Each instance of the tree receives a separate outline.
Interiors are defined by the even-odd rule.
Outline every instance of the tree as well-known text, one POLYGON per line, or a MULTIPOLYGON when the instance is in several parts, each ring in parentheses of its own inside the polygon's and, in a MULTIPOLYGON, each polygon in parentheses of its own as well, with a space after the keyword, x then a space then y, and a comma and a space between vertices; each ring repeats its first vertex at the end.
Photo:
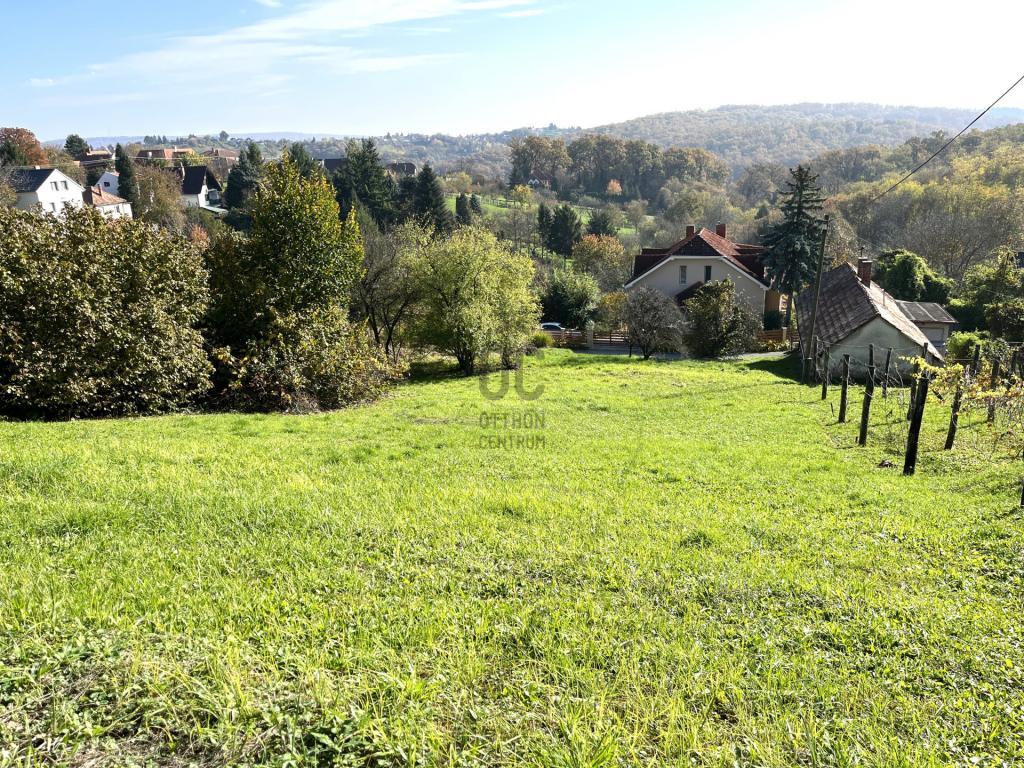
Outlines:
POLYGON ((629 203, 626 207, 626 219, 634 229, 635 233, 639 234, 641 225, 645 223, 647 219, 647 203, 642 200, 636 200, 629 203))
POLYGON ((554 212, 547 240, 547 245, 550 250, 565 257, 570 256, 575 245, 582 237, 582 224, 579 216, 571 206, 564 204, 557 207, 554 212))
POLYGON ((479 360, 492 351, 507 352, 515 339, 521 345, 536 325, 538 313, 535 300, 530 292, 534 267, 528 256, 515 254, 488 232, 475 227, 463 227, 449 234, 436 237, 416 252, 415 280, 422 290, 421 310, 417 315, 415 334, 421 343, 455 358, 461 371, 467 375, 473 373, 479 360))
POLYGON ((115 150, 115 169, 118 174, 118 195, 132 204, 133 212, 137 212, 141 210, 139 185, 136 176, 134 163, 122 145, 117 143, 115 150))
POLYGON ((289 146, 285 153, 294 168, 302 178, 309 179, 322 175, 320 165, 312 156, 304 144, 296 142, 289 146))
POLYGON ((572 255, 574 268, 595 278, 602 292, 612 292, 620 290, 629 279, 632 269, 633 258, 627 254, 624 247, 617 237, 609 236, 596 236, 588 233, 574 248, 572 255))
POLYGON ((208 388, 210 367, 198 327, 208 299, 207 276, 199 253, 186 241, 140 221, 122 220, 112 225, 91 207, 69 209, 60 217, 0 209, 0 392, 0 411, 9 416, 59 418, 126 415, 165 412, 190 403, 208 388))
POLYGON ((423 166, 416 178, 416 184, 413 205, 414 214, 423 225, 431 228, 440 234, 447 234, 452 230, 454 225, 452 216, 449 210, 441 184, 429 163, 423 166))
POLYGON ((360 225, 364 240, 364 258, 362 275, 355 287, 355 304, 360 316, 365 319, 376 343, 393 361, 398 359, 402 344, 406 340, 408 327, 416 311, 422 292, 415 275, 417 252, 429 248, 430 232, 410 221, 387 232, 380 230, 369 214, 364 212, 360 216, 360 225))
POLYGON ((553 220, 553 216, 551 210, 546 203, 542 202, 538 205, 537 220, 537 229, 539 237, 544 244, 548 244, 550 236, 553 220))
POLYGON ((599 236, 616 236, 618 229, 614 215, 609 210, 600 210, 592 213, 588 222, 586 231, 588 235, 599 236))
MULTIPOLYGON (((214 275, 215 280, 234 279, 245 286, 249 297, 238 300, 238 306, 214 306, 218 326, 224 331, 224 342, 236 344, 266 334, 271 317, 333 307, 347 308, 363 262, 362 245, 354 211, 346 222, 340 219, 333 189, 323 176, 303 177, 299 168, 286 156, 282 163, 268 167, 264 182, 251 200, 252 229, 243 248, 237 276, 214 275)), ((219 287, 214 298, 225 292, 219 287)))
POLYGON ((473 214, 477 216, 483 216, 483 208, 478 196, 475 193, 470 196, 470 207, 473 214))
POLYGON ((373 140, 368 139, 360 141, 351 141, 347 144, 345 163, 335 172, 333 180, 338 201, 344 216, 358 203, 367 209, 378 227, 385 227, 395 219, 395 184, 392 178, 386 171, 373 140))
POLYGON ((919 255, 905 250, 889 250, 880 254, 874 269, 875 279, 885 290, 898 299, 909 301, 921 301, 945 304, 948 300, 953 287, 952 281, 937 275, 919 255))
MULTIPOLYGON (((137 201, 133 203, 133 215, 137 218, 173 232, 182 233, 185 229, 185 213, 181 203, 181 179, 172 171, 157 167, 143 166, 133 170, 132 178, 137 190, 137 201)), ((123 182, 123 174, 119 179, 119 193, 123 182)))
POLYGON ((467 226, 472 224, 472 213, 468 196, 464 193, 460 193, 456 199, 455 214, 456 222, 461 226, 467 226))
POLYGON ((748 351, 753 344, 760 322, 746 306, 736 300, 735 286, 729 279, 703 284, 685 304, 683 310, 687 324, 682 338, 690 352, 699 357, 716 357, 748 351))
POLYGON ((227 142, 230 137, 230 136, 227 131, 222 130, 219 135, 219 138, 221 142, 227 142))
POLYGON ((67 137, 63 150, 75 160, 81 160, 91 149, 90 145, 80 136, 76 134, 72 134, 67 137))
POLYGON ((816 176, 807 168, 799 164, 791 173, 781 208, 783 218, 779 223, 770 228, 764 239, 764 244, 768 249, 764 259, 767 275, 776 289, 788 296, 786 327, 790 320, 793 295, 812 281, 816 273, 821 243, 824 233, 824 222, 820 215, 824 202, 820 189, 816 185, 816 176))
POLYGON ((631 345, 639 348, 644 360, 649 359, 657 350, 677 346, 679 330, 682 316, 678 307, 673 300, 661 292, 646 286, 630 291, 627 295, 625 310, 625 320, 631 345))
POLYGON ((546 321, 558 322, 568 327, 582 329, 593 319, 597 311, 600 297, 600 289, 595 279, 589 275, 581 273, 570 267, 565 267, 554 271, 549 280, 542 298, 543 316, 546 321))
POLYGON ((27 166, 44 165, 47 161, 46 153, 34 133, 24 128, 12 127, 0 128, 0 165, 27 166))
POLYGON ((244 208, 258 187, 264 172, 262 153, 256 143, 250 142, 240 154, 239 162, 229 172, 227 180, 227 188, 225 192, 225 202, 229 210, 244 208))

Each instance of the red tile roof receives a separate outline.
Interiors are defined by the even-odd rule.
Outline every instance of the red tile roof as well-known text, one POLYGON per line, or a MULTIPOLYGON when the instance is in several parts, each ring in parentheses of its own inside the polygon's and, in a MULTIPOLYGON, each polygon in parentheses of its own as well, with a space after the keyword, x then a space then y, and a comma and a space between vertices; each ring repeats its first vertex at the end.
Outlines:
POLYGON ((760 256, 768 250, 762 246, 734 242, 718 235, 713 230, 703 229, 665 249, 644 249, 634 260, 633 280, 654 269, 661 263, 672 256, 682 255, 703 256, 719 256, 729 261, 738 269, 746 273, 767 287, 768 286, 760 256))

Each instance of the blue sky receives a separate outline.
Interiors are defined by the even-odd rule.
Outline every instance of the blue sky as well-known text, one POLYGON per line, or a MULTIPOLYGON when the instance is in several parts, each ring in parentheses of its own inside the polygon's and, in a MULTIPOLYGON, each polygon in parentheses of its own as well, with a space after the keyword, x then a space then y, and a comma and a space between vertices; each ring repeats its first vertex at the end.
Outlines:
MULTIPOLYGON (((45 8, 21 0, 5 4, 5 61, 0 73, 0 125, 25 125, 47 140, 75 132, 88 136, 156 133, 293 131, 358 135, 409 132, 469 133, 548 124, 591 126, 656 112, 744 103, 778 104, 805 101, 864 101, 925 106, 980 107, 988 103, 1024 71, 1020 32, 1024 25, 1024 3, 996 0, 966 2, 902 0, 719 0, 267 0, 84 3, 79 0, 55 0, 45 8), (789 70, 794 41, 801 48, 802 72, 789 70)), ((1024 86, 1004 104, 1024 107, 1024 86)))

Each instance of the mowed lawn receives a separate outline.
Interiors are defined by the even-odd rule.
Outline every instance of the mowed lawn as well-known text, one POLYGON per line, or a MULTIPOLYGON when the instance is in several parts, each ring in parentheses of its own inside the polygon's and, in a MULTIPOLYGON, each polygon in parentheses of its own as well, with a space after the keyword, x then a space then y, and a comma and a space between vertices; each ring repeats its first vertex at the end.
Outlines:
POLYGON ((918 476, 905 479, 888 435, 904 428, 879 406, 869 449, 854 448, 856 424, 839 427, 816 389, 795 385, 771 362, 657 363, 555 352, 528 362, 522 389, 544 388, 538 400, 486 399, 475 378, 409 383, 379 404, 316 417, 219 415, 54 424, 0 424, 0 765, 99 765, 537 766, 573 768, 624 766, 869 766, 1008 765, 1024 760, 1024 522, 1018 508, 1021 462, 972 450, 986 441, 969 439, 952 455, 938 450, 946 423, 942 407, 932 407, 918 476))

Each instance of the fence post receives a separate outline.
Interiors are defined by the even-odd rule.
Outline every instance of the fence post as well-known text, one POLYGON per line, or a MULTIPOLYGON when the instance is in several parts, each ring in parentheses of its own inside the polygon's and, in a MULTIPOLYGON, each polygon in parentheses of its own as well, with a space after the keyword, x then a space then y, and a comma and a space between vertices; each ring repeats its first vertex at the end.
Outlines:
POLYGON ((957 434, 959 414, 962 405, 963 389, 963 377, 961 377, 956 389, 952 405, 951 416, 945 446, 945 450, 949 451, 954 447, 957 434))
POLYGON ((848 401, 848 393, 850 377, 850 354, 843 354, 843 367, 840 406, 838 423, 846 423, 847 419, 848 401))
POLYGON ((980 358, 982 350, 981 345, 975 345, 972 362, 970 368, 970 373, 972 377, 977 377, 980 369, 980 358))
POLYGON ((827 400, 830 374, 831 357, 830 348, 825 347, 824 356, 824 366, 822 382, 822 392, 821 397, 822 401, 827 400))
POLYGON ((873 353, 872 356, 872 362, 868 369, 868 374, 864 399, 862 409, 860 428, 858 443, 861 447, 866 446, 867 441, 869 420, 874 391, 875 369, 873 362, 873 353))
POLYGON ((903 475, 911 476, 915 473, 919 446, 919 437, 929 389, 929 376, 925 373, 920 376, 917 388, 917 396, 914 404, 907 445, 903 475))
POLYGON ((892 347, 888 348, 885 360, 885 368, 882 381, 882 387, 883 399, 887 399, 888 394, 889 374, 891 363, 891 359, 894 351, 892 347))
MULTIPOLYGON (((993 360, 992 367, 992 372, 990 384, 990 390, 994 392, 998 383, 999 378, 1001 371, 1001 362, 998 357, 993 360)), ((987 420, 987 424, 994 424, 996 413, 996 400, 993 395, 989 400, 987 420)))

